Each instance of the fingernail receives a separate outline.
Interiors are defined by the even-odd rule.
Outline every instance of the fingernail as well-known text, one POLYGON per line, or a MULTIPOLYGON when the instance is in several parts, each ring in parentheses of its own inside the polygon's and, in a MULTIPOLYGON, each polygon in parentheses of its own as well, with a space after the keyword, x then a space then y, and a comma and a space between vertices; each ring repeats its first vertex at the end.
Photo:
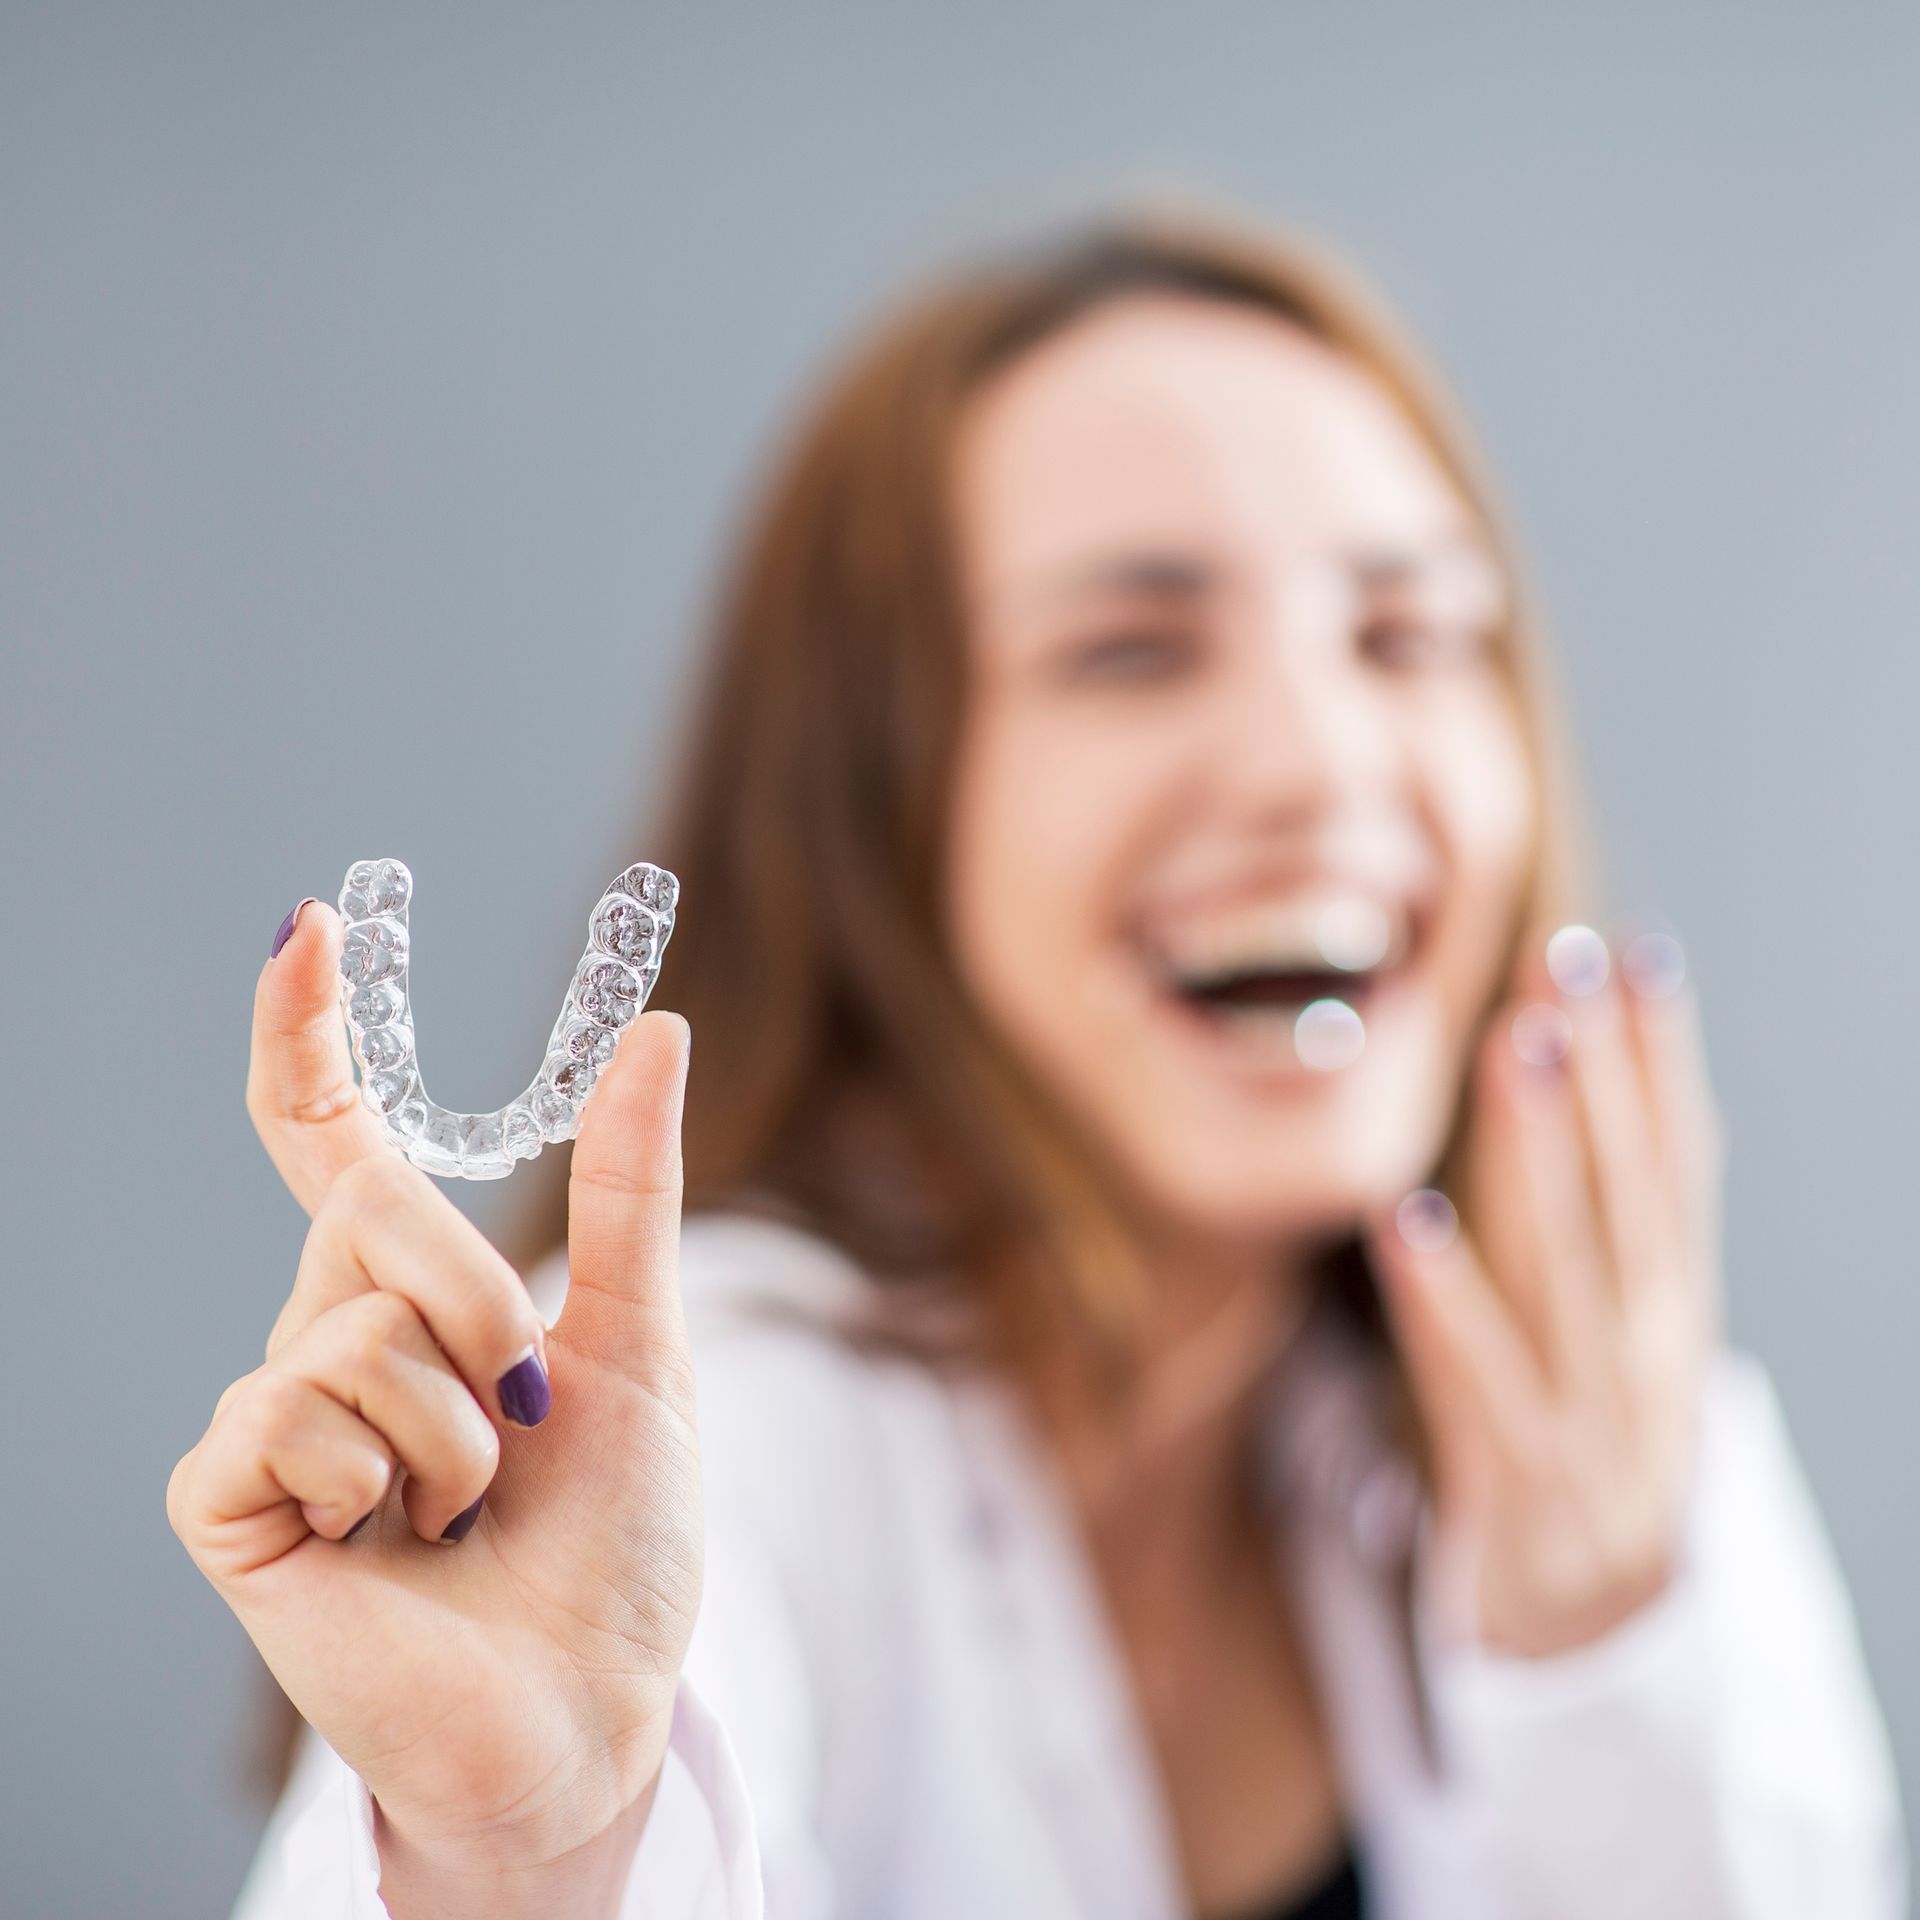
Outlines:
POLYGON ((1549 973, 1560 990, 1571 997, 1587 997, 1600 992, 1609 975, 1609 957, 1605 941, 1591 926, 1573 922, 1556 931, 1546 945, 1546 961, 1549 973))
POLYGON ((378 1507, 370 1510, 343 1535, 342 1539, 351 1539, 368 1524, 378 1511, 378 1507))
POLYGON ((270 959, 278 956, 294 932, 305 906, 313 903, 316 897, 308 896, 300 901, 283 919, 273 940, 270 950, 270 959))
POLYGON ((477 1521, 485 1499, 484 1494, 450 1521, 440 1537, 443 1543, 456 1543, 464 1539, 477 1521))
POLYGON ((549 1413, 552 1399, 550 1384, 535 1347, 529 1346, 521 1358, 502 1375, 498 1383, 498 1394, 503 1413, 507 1419, 524 1427, 536 1427, 549 1413))
POLYGON ((1409 1193, 1399 1203, 1395 1212, 1395 1225, 1403 1241, 1417 1251, 1428 1252, 1438 1251, 1450 1245, 1456 1237, 1458 1226, 1457 1213, 1445 1194, 1434 1188, 1419 1188, 1409 1193))
POLYGON ((1624 949, 1621 959, 1622 973, 1634 991, 1642 997, 1652 999, 1667 998, 1678 992, 1686 978, 1687 970, 1684 949, 1675 935, 1659 930, 1649 930, 1636 935, 1624 949))
POLYGON ((1573 1036, 1572 1023, 1562 1008, 1551 1003, 1537 1002, 1522 1007, 1510 1022, 1510 1040, 1516 1054, 1529 1065, 1538 1068, 1551 1068, 1564 1059, 1571 1048, 1573 1036))

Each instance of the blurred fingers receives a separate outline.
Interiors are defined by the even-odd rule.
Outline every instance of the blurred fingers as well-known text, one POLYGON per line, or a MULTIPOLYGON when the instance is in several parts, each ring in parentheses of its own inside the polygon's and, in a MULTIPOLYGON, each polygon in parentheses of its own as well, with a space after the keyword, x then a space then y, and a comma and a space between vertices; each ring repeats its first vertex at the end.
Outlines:
POLYGON ((1469 1206, 1484 1265, 1496 1286, 1512 1303, 1550 1380, 1563 1386, 1590 1370, 1613 1326, 1592 1201, 1566 1063, 1573 1028, 1563 1009, 1551 1001, 1531 1000, 1502 1010, 1484 1038, 1476 1068, 1476 1134, 1468 1164, 1469 1206))
POLYGON ((1665 1214, 1646 1091, 1637 1067, 1613 956, 1603 938, 1593 928, 1577 923, 1559 928, 1547 942, 1542 962, 1573 1029, 1566 1067, 1612 1283, 1621 1294, 1648 1283, 1666 1262, 1665 1214))
POLYGON ((1636 1061, 1646 1092, 1651 1127, 1675 1246, 1686 1269, 1699 1272, 1708 1289, 1717 1289, 1720 1264, 1721 1214, 1726 1153, 1725 1127, 1710 1085, 1698 999, 1689 981, 1686 957, 1676 936, 1662 927, 1624 928, 1620 944, 1627 1016, 1636 1061))
POLYGON ((1508 1460, 1525 1461, 1536 1452, 1547 1415, 1544 1379, 1517 1321, 1492 1284, 1445 1196, 1433 1189, 1418 1189, 1393 1208, 1370 1214, 1365 1226, 1367 1243, 1412 1384, 1443 1472, 1472 1473, 1475 1456, 1489 1449, 1508 1460))

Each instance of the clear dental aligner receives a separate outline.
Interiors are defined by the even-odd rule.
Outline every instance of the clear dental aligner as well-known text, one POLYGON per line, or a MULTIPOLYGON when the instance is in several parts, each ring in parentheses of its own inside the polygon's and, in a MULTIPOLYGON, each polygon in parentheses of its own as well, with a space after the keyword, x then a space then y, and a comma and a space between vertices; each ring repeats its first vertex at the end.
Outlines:
POLYGON ((358 861, 348 869, 338 904, 347 929, 340 964, 342 1005, 361 1073, 361 1096, 411 1163, 436 1176, 501 1179, 547 1144, 575 1138, 582 1108, 600 1067, 610 1059, 620 1032, 646 1004, 673 926, 679 884, 674 874, 644 861, 630 866, 611 883, 588 919, 588 943, 549 1037, 540 1071, 521 1095, 496 1112, 479 1115, 449 1112, 429 1099, 420 1076, 408 980, 411 873, 403 862, 392 858, 358 861))

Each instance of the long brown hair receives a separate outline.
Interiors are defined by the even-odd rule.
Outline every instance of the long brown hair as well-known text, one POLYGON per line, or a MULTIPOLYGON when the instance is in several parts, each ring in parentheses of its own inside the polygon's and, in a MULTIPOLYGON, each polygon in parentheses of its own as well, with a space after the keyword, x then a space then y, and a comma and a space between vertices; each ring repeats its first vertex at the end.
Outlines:
MULTIPOLYGON (((976 1306, 977 1343, 1015 1365, 1045 1329, 1082 1334, 1115 1390, 1131 1377, 1145 1277, 1091 1149, 970 1002, 953 965, 941 910, 949 786, 968 688, 949 498, 952 444, 972 395, 1012 360, 1103 304, 1132 293, 1168 290, 1263 310, 1346 353, 1392 394, 1482 518, 1516 590, 1501 653, 1518 693, 1542 814, 1537 857, 1513 932, 1577 910, 1590 863, 1565 729, 1506 520, 1444 389, 1376 297, 1320 247, 1237 218, 1158 200, 965 262, 894 307, 827 380, 780 457, 736 552, 706 658, 706 678, 656 828, 635 843, 682 878, 683 903, 657 1000, 685 1014, 695 1037, 685 1121, 686 1205, 777 1212, 827 1236, 882 1280, 946 1283, 976 1306)), ((524 1264, 565 1243, 564 1156, 548 1156, 507 1249, 524 1264)), ((1349 1245, 1325 1255, 1326 1276, 1366 1319, 1371 1295, 1349 1245)), ((1456 1115, 1439 1178, 1458 1154, 1465 1114, 1456 1115)))

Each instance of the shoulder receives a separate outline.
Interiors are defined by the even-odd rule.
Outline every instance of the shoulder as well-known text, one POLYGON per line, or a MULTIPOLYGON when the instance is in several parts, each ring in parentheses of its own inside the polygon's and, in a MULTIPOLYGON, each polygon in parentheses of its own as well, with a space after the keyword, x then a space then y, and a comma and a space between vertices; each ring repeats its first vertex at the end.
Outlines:
POLYGON ((842 1323, 864 1319, 888 1288, 837 1244, 780 1218, 717 1210, 688 1215, 682 1224, 681 1283, 694 1371, 705 1523, 703 1598, 685 1669, 727 1726, 752 1793, 761 1844, 785 1885, 809 1874, 823 1847, 839 1873, 847 1861, 880 1857, 914 1683, 938 1632, 950 1552, 940 1548, 963 1472, 948 1390, 929 1366, 846 1338, 842 1323))
POLYGON ((1811 1509, 1811 1499, 1770 1370, 1757 1354, 1729 1345, 1716 1350, 1709 1363, 1702 1400, 1697 1483, 1701 1499, 1711 1507, 1707 1517, 1723 1525, 1741 1516, 1751 1523, 1757 1508, 1777 1507, 1784 1499, 1796 1508, 1811 1509))
POLYGON ((814 1318, 827 1325, 835 1315, 859 1311, 871 1304, 879 1284, 836 1243, 793 1222, 759 1212, 710 1210, 688 1214, 681 1226, 681 1289, 690 1327, 719 1337, 732 1328, 814 1318))
POLYGON ((718 1530, 735 1523, 748 1527, 784 1557, 816 1558, 823 1534, 843 1551, 896 1534, 906 1510, 931 1497, 953 1466, 954 1426, 947 1383, 926 1363, 858 1336, 886 1304, 888 1283, 873 1276, 838 1244, 787 1221, 756 1214, 714 1211, 687 1216, 682 1233, 682 1293, 695 1372, 698 1419, 710 1518, 718 1530))
MULTIPOLYGON (((680 1234, 680 1289, 694 1365, 703 1457, 710 1485, 736 1465, 757 1489, 816 1471, 873 1445, 885 1402, 931 1394, 936 1386, 926 1368, 870 1351, 847 1335, 880 1304, 886 1288, 835 1241, 770 1213, 714 1209, 686 1214, 680 1234)), ((565 1248, 556 1248, 530 1270, 525 1283, 549 1325, 561 1316, 567 1285, 565 1248)))
POLYGON ((1724 1598, 1729 1619, 1754 1627, 1757 1614, 1795 1610, 1837 1621, 1850 1610, 1833 1545, 1768 1365, 1750 1351, 1728 1347, 1713 1356, 1704 1394, 1690 1521, 1691 1544, 1702 1563, 1728 1574, 1724 1598), (1773 1596, 1756 1608, 1755 1592, 1763 1587, 1773 1596))
POLYGON ((683 1222, 682 1289, 693 1361, 706 1527, 707 1576, 695 1666, 731 1711, 766 1718, 765 1700, 805 1675, 801 1693, 832 1695, 822 1711, 836 1728, 874 1729, 886 1724, 888 1690, 921 1630, 929 1539, 941 1539, 965 1478, 947 1386, 931 1368, 906 1356, 871 1350, 844 1336, 840 1324, 865 1314, 885 1287, 837 1245, 787 1222, 744 1213, 705 1213, 683 1222), (748 1707, 738 1694, 749 1683, 762 1698, 748 1707))
POLYGON ((1683 1565, 1710 1621, 1708 1661, 1740 1676, 1767 1675, 1767 1697, 1782 1709, 1781 1725, 1801 1719, 1808 1728, 1842 1717, 1854 1726, 1846 1751, 1859 1761, 1876 1753, 1875 1713, 1854 1608, 1835 1546, 1794 1441, 1770 1369, 1752 1352, 1724 1348, 1714 1358, 1703 1408, 1698 1463, 1688 1518, 1683 1565))

